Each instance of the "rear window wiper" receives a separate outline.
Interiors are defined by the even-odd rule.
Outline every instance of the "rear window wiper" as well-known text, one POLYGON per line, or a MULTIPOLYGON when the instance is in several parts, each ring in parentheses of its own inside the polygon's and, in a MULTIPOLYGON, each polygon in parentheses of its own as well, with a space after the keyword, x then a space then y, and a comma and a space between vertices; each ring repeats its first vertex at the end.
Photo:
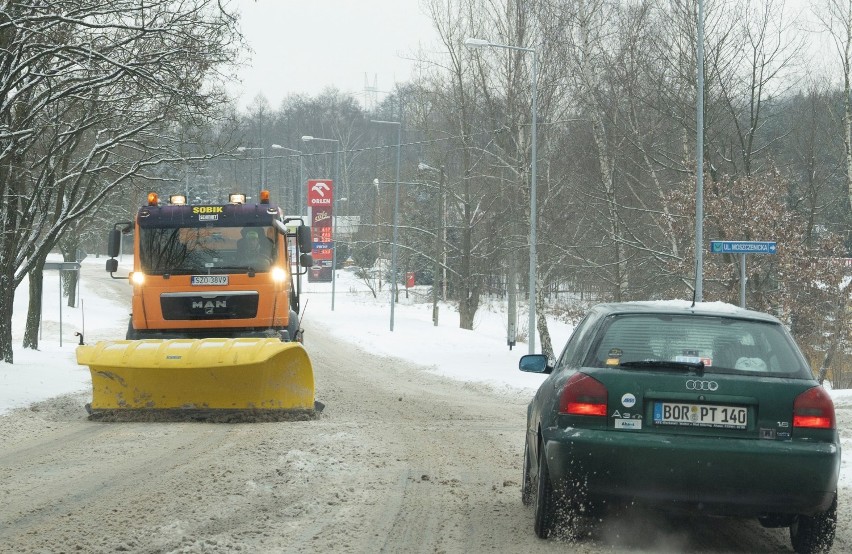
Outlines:
POLYGON ((694 372, 699 375, 703 375, 705 366, 703 362, 684 362, 664 360, 641 360, 622 362, 618 366, 628 368, 650 368, 664 370, 694 372))

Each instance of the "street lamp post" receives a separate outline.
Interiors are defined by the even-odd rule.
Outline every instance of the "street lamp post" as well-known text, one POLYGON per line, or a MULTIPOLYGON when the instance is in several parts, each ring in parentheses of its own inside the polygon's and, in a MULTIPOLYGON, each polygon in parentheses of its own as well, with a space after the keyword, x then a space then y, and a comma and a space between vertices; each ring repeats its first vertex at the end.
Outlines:
MULTIPOLYGON (((332 219, 332 251, 333 255, 332 264, 332 283, 331 310, 334 311, 335 307, 336 270, 336 245, 337 241, 336 230, 336 221, 337 217, 333 212, 332 219)), ((302 142, 318 141, 331 142, 335 142, 335 170, 334 183, 336 188, 340 185, 339 180, 339 147, 340 141, 337 139, 322 138, 306 135, 301 137, 302 142)), ((334 193, 333 208, 337 201, 334 193)))
POLYGON ((500 48, 531 53, 533 58, 531 80, 531 93, 532 97, 531 106, 532 117, 531 136, 531 151, 530 209, 529 296, 529 354, 535 353, 536 335, 535 310, 537 261, 536 260, 536 220, 537 216, 536 195, 537 143, 537 53, 535 49, 510 45, 497 44, 484 39, 468 38, 463 43, 470 48, 500 48))
POLYGON ((441 164, 440 169, 432 167, 420 161, 417 168, 422 171, 430 171, 439 173, 439 179, 438 183, 436 209, 435 249, 433 265, 432 300, 433 308, 433 325, 438 327, 439 321, 438 292, 438 285, 441 268, 441 261, 444 248, 444 242, 442 239, 442 234, 445 229, 443 221, 444 204, 443 199, 443 193, 445 173, 445 166, 441 164))
POLYGON ((391 292, 390 315, 390 331, 394 332, 394 312, 396 299, 397 283, 397 270, 398 224, 399 198, 400 172, 401 127, 401 121, 395 121, 371 120, 372 123, 391 125, 396 125, 398 132, 397 151, 395 189, 395 195, 393 219, 392 265, 391 272, 392 279, 391 292))
POLYGON ((294 205, 294 209, 301 215, 307 210, 301 211, 300 202, 306 202, 306 195, 304 190, 305 182, 304 175, 303 152, 299 150, 289 148, 276 144, 272 144, 270 148, 294 152, 298 155, 299 163, 299 184, 297 188, 297 193, 301 198, 297 198, 294 205))
POLYGON ((704 24, 703 1, 699 0, 698 5, 697 69, 696 130, 696 203, 695 234, 695 246, 696 260, 694 298, 696 302, 703 302, 703 215, 704 211, 703 204, 703 191, 704 187, 703 174, 704 116, 704 105, 703 101, 704 93, 704 24))
POLYGON ((266 181, 265 160, 265 147, 242 147, 242 146, 235 149, 239 152, 254 151, 261 151, 261 179, 260 190, 264 189, 266 181))

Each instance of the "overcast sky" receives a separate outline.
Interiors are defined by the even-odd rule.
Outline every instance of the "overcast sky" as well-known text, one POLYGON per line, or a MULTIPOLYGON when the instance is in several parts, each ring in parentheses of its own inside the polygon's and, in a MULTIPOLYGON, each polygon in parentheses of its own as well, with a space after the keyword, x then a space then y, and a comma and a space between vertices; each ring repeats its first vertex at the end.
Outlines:
POLYGON ((275 109, 288 94, 299 93, 314 95, 333 85, 342 91, 352 93, 364 103, 365 75, 370 85, 385 91, 391 90, 396 82, 407 81, 415 65, 408 59, 421 46, 435 45, 436 39, 430 20, 419 7, 420 0, 236 0, 241 13, 241 27, 253 51, 250 63, 243 65, 238 74, 242 84, 235 85, 234 93, 240 95, 239 106, 245 108, 259 93, 263 94, 275 109))
MULTIPOLYGON (((441 49, 430 19, 423 11, 420 0, 233 0, 241 15, 241 28, 252 51, 250 61, 241 65, 237 75, 240 81, 230 88, 242 110, 259 94, 263 94, 275 110, 287 95, 298 93, 314 96, 330 85, 352 94, 365 106, 365 83, 382 91, 391 91, 395 83, 408 81, 416 67, 411 59, 422 48, 431 53, 441 49)), ((807 59, 797 58, 799 64, 807 65, 811 71, 837 77, 836 54, 826 32, 807 35, 805 42, 807 59), (825 52, 814 57, 814 52, 825 52)), ((798 29, 820 30, 813 17, 814 0, 786 0, 783 4, 786 23, 798 29)), ((383 93, 379 92, 377 100, 382 100, 383 93)))

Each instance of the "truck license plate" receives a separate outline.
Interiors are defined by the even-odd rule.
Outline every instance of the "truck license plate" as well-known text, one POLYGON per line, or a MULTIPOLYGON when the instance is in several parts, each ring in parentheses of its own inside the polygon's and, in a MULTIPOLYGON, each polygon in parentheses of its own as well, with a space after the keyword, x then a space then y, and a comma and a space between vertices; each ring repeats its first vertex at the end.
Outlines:
POLYGON ((229 281, 228 275, 191 275, 191 286, 215 286, 228 285, 229 281))
POLYGON ((748 416, 746 407, 724 405, 709 405, 673 402, 655 402, 653 417, 655 425, 666 425, 689 426, 734 429, 747 429, 748 416))

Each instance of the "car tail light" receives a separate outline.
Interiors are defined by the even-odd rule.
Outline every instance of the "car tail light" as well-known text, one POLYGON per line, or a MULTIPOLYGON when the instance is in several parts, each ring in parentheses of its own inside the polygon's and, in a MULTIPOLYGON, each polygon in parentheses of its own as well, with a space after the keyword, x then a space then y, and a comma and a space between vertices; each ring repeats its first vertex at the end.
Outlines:
POLYGON ((810 428, 835 429, 835 413, 833 403, 829 395, 822 386, 816 386, 796 396, 794 403, 793 428, 810 428))
POLYGON ((559 411, 562 414, 598 416, 607 416, 607 389, 601 382, 583 373, 577 373, 568 379, 561 393, 559 411))

